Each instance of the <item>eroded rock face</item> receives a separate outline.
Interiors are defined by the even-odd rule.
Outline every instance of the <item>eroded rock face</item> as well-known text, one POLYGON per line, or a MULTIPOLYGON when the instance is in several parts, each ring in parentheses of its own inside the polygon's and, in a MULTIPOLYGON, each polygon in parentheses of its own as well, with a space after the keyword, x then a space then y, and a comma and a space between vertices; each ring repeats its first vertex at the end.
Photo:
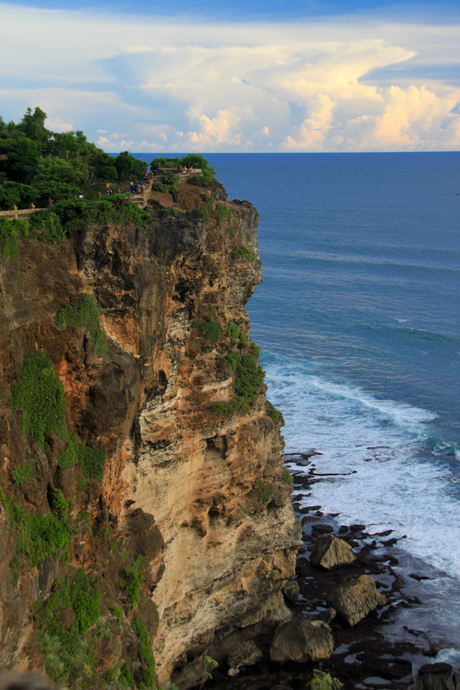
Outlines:
POLYGON ((80 567, 88 572, 101 593, 101 615, 112 630, 112 641, 99 646, 100 660, 141 662, 135 680, 140 683, 147 664, 140 648, 136 618, 152 637, 158 680, 183 679, 181 690, 193 684, 193 662, 226 635, 267 618, 281 621, 286 614, 281 588, 294 573, 300 531, 290 504, 290 486, 282 479, 283 441, 278 428, 267 412, 263 383, 248 406, 229 416, 216 414, 214 404, 230 402, 235 396, 235 372, 227 358, 231 351, 242 356, 252 354, 245 304, 262 278, 256 233, 259 214, 249 202, 226 202, 225 192, 215 186, 213 194, 232 215, 219 221, 210 189, 182 186, 182 213, 156 211, 151 224, 144 227, 93 226, 77 231, 67 243, 53 247, 22 241, 19 263, 9 259, 1 265, 0 285, 6 306, 1 311, 0 441, 2 488, 7 499, 13 498, 29 514, 49 515, 55 487, 68 499, 70 524, 75 524, 67 563, 51 557, 30 568, 21 555, 18 587, 10 575, 18 537, 4 504, 0 514, 0 662, 31 669, 43 665, 38 646, 40 620, 31 608, 39 594, 46 603, 58 577, 73 577, 80 567), (26 353, 43 349, 63 385, 67 402, 66 419, 69 434, 76 433, 79 442, 106 451, 103 478, 86 479, 78 462, 64 470, 57 459, 67 446, 58 433, 47 434, 44 449, 21 431, 21 411, 10 409, 11 390, 18 382, 26 353), (93 295, 104 311, 101 320, 108 351, 98 355, 89 334, 81 324, 61 330, 54 324, 57 313, 84 293, 93 295), (141 564, 140 604, 130 602, 128 569, 141 564), (32 457, 35 467, 33 478, 18 485, 12 480, 12 468, 26 463, 32 457), (220 334, 215 343, 201 324, 217 324, 220 334), (255 258, 251 261, 233 249, 244 246, 255 258), (230 323, 238 334, 234 343, 227 331, 230 323), (198 210, 207 205, 208 221, 198 210))
POLYGON ((334 645, 332 635, 329 627, 324 621, 309 621, 298 619, 282 623, 277 629, 270 651, 270 660, 280 663, 291 661, 302 663, 309 661, 319 661, 329 658, 333 651, 334 645))
POLYGON ((310 558, 310 562, 314 565, 329 569, 339 566, 348 564, 353 562, 356 557, 350 545, 345 540, 338 538, 331 534, 325 534, 319 536, 316 541, 313 551, 310 558))
POLYGON ((377 592, 375 582, 371 576, 364 574, 352 581, 336 587, 328 598, 327 602, 340 616, 349 626, 354 625, 376 608, 385 604, 386 600, 385 596, 377 592))

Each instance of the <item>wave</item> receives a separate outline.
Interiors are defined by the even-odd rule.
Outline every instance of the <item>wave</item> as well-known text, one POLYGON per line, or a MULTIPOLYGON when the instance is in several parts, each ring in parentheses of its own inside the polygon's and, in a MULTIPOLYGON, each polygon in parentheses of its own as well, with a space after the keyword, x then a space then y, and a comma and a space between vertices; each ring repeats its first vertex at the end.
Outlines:
POLYGON ((271 355, 262 359, 267 371, 268 397, 283 413, 286 423, 283 430, 287 452, 293 453, 313 449, 322 454, 313 460, 321 472, 337 475, 312 485, 313 495, 306 500, 320 504, 325 513, 340 513, 338 520, 347 523, 365 523, 373 532, 395 529, 395 536, 406 536, 403 547, 411 554, 452 577, 460 578, 460 553, 451 547, 460 541, 458 466, 446 461, 446 453, 451 459, 459 458, 458 449, 443 441, 431 425, 437 419, 433 412, 402 403, 381 399, 358 387, 335 379, 328 370, 327 365, 302 361, 279 355, 271 355))

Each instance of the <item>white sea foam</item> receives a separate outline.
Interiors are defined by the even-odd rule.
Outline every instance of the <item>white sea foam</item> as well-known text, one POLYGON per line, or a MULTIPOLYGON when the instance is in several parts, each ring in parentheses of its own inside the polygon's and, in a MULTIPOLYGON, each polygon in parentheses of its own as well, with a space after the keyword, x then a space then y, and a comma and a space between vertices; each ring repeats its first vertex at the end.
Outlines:
POLYGON ((333 476, 314 484, 308 502, 320 503, 324 512, 340 512, 339 521, 343 523, 365 523, 372 533, 394 528, 394 536, 407 536, 401 544, 408 553, 453 578, 460 578, 460 555, 457 546, 460 542, 460 502, 458 494, 452 491, 452 472, 449 465, 431 454, 427 444, 433 433, 429 425, 437 416, 428 411, 388 400, 381 400, 356 387, 332 380, 317 367, 288 358, 279 358, 265 363, 267 369, 268 397, 283 412, 286 422, 283 432, 286 443, 286 452, 297 452, 313 448, 323 455, 312 459, 319 473, 343 474, 347 476, 333 476))

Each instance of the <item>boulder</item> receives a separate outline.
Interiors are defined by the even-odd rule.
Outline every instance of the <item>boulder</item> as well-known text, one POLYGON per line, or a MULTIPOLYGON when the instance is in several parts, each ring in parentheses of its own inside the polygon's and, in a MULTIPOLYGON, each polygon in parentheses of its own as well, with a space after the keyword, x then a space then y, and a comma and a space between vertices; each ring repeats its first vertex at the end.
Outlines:
POLYGON ((325 534, 318 537, 315 544, 310 560, 312 565, 320 566, 326 569, 330 569, 334 567, 351 563, 357 558, 350 545, 344 540, 336 537, 332 534, 325 534))
POLYGON ((386 598, 377 591, 374 579, 370 575, 363 574, 350 582, 337 586, 332 592, 327 601, 328 605, 334 608, 342 619, 350 626, 354 625, 358 622, 374 609, 386 603, 386 598))
POLYGON ((331 656, 334 646, 331 631, 328 625, 322 621, 309 621, 296 619, 282 624, 277 628, 270 651, 270 657, 272 661, 280 663, 291 661, 302 663, 327 659, 331 656))
POLYGON ((457 684, 456 679, 452 672, 453 670, 450 664, 442 662, 431 664, 424 664, 419 670, 413 686, 415 690, 455 690, 457 684))
POLYGON ((248 640, 241 643, 232 650, 227 661, 229 667, 228 676, 234 676, 238 674, 240 669, 244 667, 253 665, 261 661, 263 656, 261 651, 252 640, 248 640))
POLYGON ((284 597, 293 603, 297 602, 299 597, 300 592, 299 583, 295 580, 290 580, 283 586, 282 591, 284 597))

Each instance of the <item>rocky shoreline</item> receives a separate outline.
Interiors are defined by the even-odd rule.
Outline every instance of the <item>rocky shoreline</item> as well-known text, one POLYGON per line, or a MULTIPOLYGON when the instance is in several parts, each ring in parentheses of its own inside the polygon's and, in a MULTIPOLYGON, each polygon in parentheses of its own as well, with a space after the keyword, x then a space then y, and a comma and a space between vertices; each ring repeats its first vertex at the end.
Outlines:
MULTIPOLYGON (((395 615, 400 608, 413 608, 421 603, 413 589, 409 592, 396 570, 398 559, 395 553, 398 541, 392 535, 392 529, 370 536, 364 524, 336 526, 338 514, 323 514, 319 505, 301 506, 311 494, 312 483, 324 480, 325 475, 318 472, 314 461, 315 451, 286 455, 286 465, 291 468, 294 485, 292 497, 294 510, 302 525, 303 546, 299 549, 295 578, 284 589, 286 601, 296 621, 322 621, 332 634, 335 649, 329 658, 319 661, 296 662, 287 660, 282 664, 273 661, 273 640, 277 625, 259 627, 251 632, 252 638, 247 647, 247 666, 243 665, 236 673, 223 666, 213 673, 214 678, 209 687, 218 690, 300 690, 308 687, 315 668, 329 673, 340 680, 346 690, 361 690, 376 688, 395 690, 412 687, 421 690, 460 690, 460 675, 450 664, 436 661, 439 649, 432 645, 425 632, 405 627, 405 641, 390 640, 385 634, 385 628, 394 622, 395 615), (375 581, 380 604, 355 624, 347 625, 328 604, 332 592, 346 583, 366 577, 375 581), (355 557, 351 562, 328 568, 313 565, 312 561, 319 561, 317 556, 319 544, 334 540, 335 544, 345 545, 343 549, 352 549, 355 557), (323 535, 333 535, 329 539, 323 535)), ((415 584, 425 577, 413 572, 410 576, 415 584)))

